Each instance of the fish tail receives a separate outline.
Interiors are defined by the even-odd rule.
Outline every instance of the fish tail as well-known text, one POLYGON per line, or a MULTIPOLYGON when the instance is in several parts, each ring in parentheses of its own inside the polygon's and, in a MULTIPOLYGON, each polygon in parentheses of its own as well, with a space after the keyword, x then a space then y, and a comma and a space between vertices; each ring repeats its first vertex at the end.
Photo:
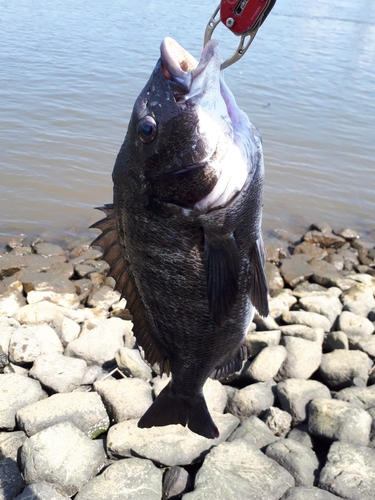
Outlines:
POLYGON ((138 422, 138 427, 143 428, 149 428, 155 426, 163 426, 171 424, 180 424, 184 426, 188 425, 189 429, 194 432, 207 438, 213 439, 219 436, 219 432, 208 410, 203 394, 199 394, 189 401, 177 395, 171 391, 171 383, 169 383, 161 392, 150 407, 138 422))

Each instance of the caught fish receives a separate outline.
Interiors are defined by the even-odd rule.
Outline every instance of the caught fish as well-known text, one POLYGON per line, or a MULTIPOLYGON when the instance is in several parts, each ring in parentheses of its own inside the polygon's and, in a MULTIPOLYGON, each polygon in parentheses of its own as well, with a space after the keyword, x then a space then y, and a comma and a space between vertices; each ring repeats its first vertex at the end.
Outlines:
POLYGON ((149 365, 159 364, 161 373, 171 374, 171 380, 139 421, 140 428, 173 424, 187 425, 194 432, 208 438, 216 438, 219 432, 208 410, 202 388, 208 377, 219 379, 238 371, 247 356, 245 338, 255 307, 262 316, 268 315, 267 283, 264 272, 265 256, 261 233, 261 219, 264 169, 261 139, 257 130, 237 105, 220 72, 221 57, 216 41, 207 42, 199 62, 172 39, 166 37, 161 45, 161 56, 148 82, 136 100, 124 142, 117 157, 113 172, 114 195, 113 204, 101 207, 107 216, 92 226, 103 231, 93 243, 102 248, 110 268, 108 275, 113 277, 133 317, 134 333, 149 365))

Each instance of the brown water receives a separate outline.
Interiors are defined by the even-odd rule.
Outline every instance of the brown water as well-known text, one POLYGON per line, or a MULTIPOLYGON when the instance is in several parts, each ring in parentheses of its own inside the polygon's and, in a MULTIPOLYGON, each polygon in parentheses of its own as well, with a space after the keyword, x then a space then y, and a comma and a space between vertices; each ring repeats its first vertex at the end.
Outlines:
MULTIPOLYGON (((170 36, 199 58, 205 25, 219 0, 197 1, 174 3, 158 0, 143 2, 111 0, 105 2, 90 0, 0 2, 0 176, 0 237, 21 232, 55 235, 86 228, 100 216, 92 207, 111 201, 111 174, 115 158, 123 140, 134 101, 148 78, 159 55, 159 44, 163 37, 170 36)), ((266 166, 266 185, 263 226, 266 231, 282 227, 297 232, 313 221, 326 221, 334 227, 350 226, 364 233, 374 228, 375 200, 375 1, 369 0, 330 2, 323 0, 279 0, 258 34, 250 50, 240 62, 226 70, 226 79, 239 104, 262 133, 266 166)), ((229 56, 238 41, 223 27, 217 33, 224 56, 229 56)))

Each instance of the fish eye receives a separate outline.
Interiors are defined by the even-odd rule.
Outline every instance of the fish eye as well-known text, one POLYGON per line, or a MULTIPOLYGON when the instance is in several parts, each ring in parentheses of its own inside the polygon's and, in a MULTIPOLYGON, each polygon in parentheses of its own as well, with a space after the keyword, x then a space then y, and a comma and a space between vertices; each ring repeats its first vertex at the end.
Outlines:
POLYGON ((156 135, 157 131, 157 125, 153 117, 149 116, 145 116, 139 121, 138 128, 138 135, 140 139, 143 143, 149 143, 153 141, 156 135))

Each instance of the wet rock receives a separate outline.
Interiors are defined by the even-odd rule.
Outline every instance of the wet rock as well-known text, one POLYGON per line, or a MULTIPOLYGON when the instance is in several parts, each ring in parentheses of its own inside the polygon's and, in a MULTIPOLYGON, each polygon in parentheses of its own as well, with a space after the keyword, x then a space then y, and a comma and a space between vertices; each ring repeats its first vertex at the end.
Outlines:
POLYGON ((51 486, 47 484, 40 483, 36 483, 26 487, 21 494, 16 497, 15 500, 69 500, 70 497, 60 494, 56 489, 51 486))
POLYGON ((4 458, 11 458, 15 463, 17 460, 18 450, 23 444, 26 439, 26 434, 21 431, 16 431, 12 432, 0 432, 0 461, 4 458))
POLYGON ((338 392, 334 395, 334 399, 345 401, 366 410, 372 407, 375 407, 375 386, 368 387, 349 387, 338 392))
POLYGON ((245 440, 246 441, 260 449, 274 442, 278 439, 266 424, 256 416, 251 416, 242 422, 240 426, 232 433, 228 439, 229 442, 239 439, 245 440))
POLYGON ((312 436, 309 434, 308 429, 307 423, 302 423, 293 428, 287 435, 288 439, 291 439, 300 443, 305 446, 306 446, 310 448, 314 448, 314 444, 312 436))
POLYGON ((41 243, 37 243, 34 247, 36 254, 40 255, 44 257, 59 256, 59 255, 66 256, 67 252, 64 250, 58 245, 56 245, 51 243, 43 242, 39 242, 41 243))
POLYGON ((284 345, 287 351, 287 356, 276 377, 275 380, 279 381, 292 378, 308 379, 319 367, 322 355, 322 348, 318 343, 296 337, 284 336, 281 341, 281 344, 284 345))
POLYGON ((338 322, 338 329, 342 331, 348 335, 360 335, 364 336, 366 335, 370 335, 374 332, 375 328, 374 324, 369 320, 365 317, 359 316, 349 311, 343 311, 339 317, 338 322))
POLYGON ((25 325, 20 326, 17 330, 12 333, 11 340, 9 346, 9 357, 12 362, 22 364, 32 362, 34 362, 39 355, 54 353, 63 353, 63 347, 55 331, 48 324, 42 324, 40 325, 33 325, 29 326, 25 325))
POLYGON ((344 268, 344 257, 335 253, 330 253, 325 259, 328 263, 332 264, 338 271, 342 271, 344 268))
POLYGON ((109 491, 111 500, 121 500, 128 498, 134 500, 160 500, 162 493, 162 471, 153 465, 150 461, 137 458, 130 458, 132 459, 121 460, 111 465, 100 475, 90 480, 81 490, 75 498, 75 500, 107 500, 109 491))
POLYGON ((266 382, 261 382, 250 385, 240 390, 233 395, 233 398, 228 400, 227 409, 231 414, 237 417, 242 421, 253 415, 257 416, 274 404, 274 395, 273 390, 275 386, 274 381, 270 381, 266 382))
POLYGON ((16 423, 15 416, 17 411, 25 406, 37 401, 43 397, 43 392, 39 382, 17 374, 0 374, 0 429, 11 430, 15 429, 16 423))
POLYGON ((39 482, 52 484, 60 493, 71 496, 81 489, 91 478, 95 476, 105 463, 106 458, 102 440, 92 441, 70 422, 64 422, 48 428, 31 437, 26 441, 21 450, 20 459, 26 484, 39 482))
POLYGON ((369 313, 375 306, 375 300, 373 294, 372 288, 362 283, 358 283, 351 287, 350 289, 343 292, 341 297, 344 305, 345 310, 349 311, 357 315, 366 317, 369 313))
POLYGON ((322 328, 326 332, 330 331, 331 326, 330 322, 327 317, 320 314, 314 312, 300 311, 288 311, 290 312, 285 312, 282 316, 283 321, 288 324, 296 324, 305 325, 309 326, 313 328, 322 328))
POLYGON ((374 467, 375 459, 375 450, 366 447, 340 442, 336 442, 331 445, 325 466, 321 472, 319 482, 320 487, 333 493, 343 498, 351 500, 373 500, 375 488, 375 471, 374 467))
POLYGON ((29 373, 30 376, 38 380, 42 385, 55 392, 71 392, 81 385, 85 372, 87 366, 85 361, 80 359, 68 357, 58 353, 54 353, 50 354, 44 354, 37 357, 29 373))
POLYGON ((166 471, 165 475, 164 475, 162 500, 167 500, 175 497, 182 494, 189 488, 191 483, 189 474, 183 467, 174 466, 166 471))
POLYGON ((298 487, 291 488, 287 490, 287 491, 281 499, 282 500, 333 500, 341 498, 336 496, 329 492, 315 487, 310 487, 300 486, 298 487))
POLYGON ((307 406, 310 401, 317 398, 322 398, 331 399, 330 391, 326 386, 319 382, 314 380, 288 379, 277 384, 277 397, 283 409, 292 415, 294 426, 305 421, 307 417, 307 406))
POLYGON ((330 323, 330 327, 332 327, 342 310, 342 305, 339 299, 327 293, 323 293, 304 297, 299 300, 301 308, 309 312, 317 313, 324 316, 328 319, 330 323))
POLYGON ((80 331, 80 327, 78 323, 67 317, 61 314, 57 314, 53 319, 50 326, 54 329, 58 336, 63 346, 66 347, 69 343, 78 338, 80 331))
POLYGON ((303 241, 303 242, 296 246, 295 245, 294 251, 294 255, 301 254, 305 254, 318 259, 322 259, 328 255, 328 253, 325 249, 318 246, 312 243, 306 242, 308 241, 303 241))
POLYGON ((254 357, 260 353, 265 347, 270 346, 277 346, 280 342, 281 336, 281 332, 278 328, 277 330, 265 331, 257 331, 248 333, 246 337, 246 342, 249 354, 252 357, 254 357))
POLYGON ((0 461, 0 496, 1 500, 13 500, 23 489, 25 484, 21 474, 18 468, 16 463, 10 458, 5 458, 0 461))
POLYGON ((275 407, 271 407, 266 410, 262 416, 262 419, 274 434, 276 436, 281 437, 285 437, 288 432, 290 431, 292 422, 292 416, 288 412, 284 411, 279 408, 275 407))
POLYGON ((170 425, 162 427, 154 427, 147 429, 141 429, 137 427, 138 420, 129 420, 118 423, 109 429, 107 440, 107 453, 113 458, 138 456, 149 459, 156 463, 169 466, 190 464, 213 446, 225 440, 239 424, 238 419, 230 414, 211 414, 221 434, 217 439, 208 439, 194 433, 187 428, 180 425, 170 425))
POLYGON ((269 500, 278 500, 289 487, 294 485, 294 478, 281 466, 267 457, 254 446, 242 440, 236 440, 229 443, 223 443, 212 449, 195 478, 195 491, 184 495, 184 500, 214 500, 234 498, 263 498, 269 500))
POLYGON ((370 415, 364 410, 344 401, 323 399, 315 399, 310 402, 308 409, 308 428, 310 433, 320 438, 333 441, 337 440, 349 443, 366 446, 368 446, 372 419, 370 415))
POLYGON ((93 439, 108 429, 109 425, 109 418, 99 395, 93 392, 89 393, 75 393, 57 394, 53 395, 48 398, 33 404, 24 407, 17 412, 17 420, 19 428, 25 431, 28 436, 32 436, 50 427, 63 422, 71 422, 86 435, 90 438, 93 439))
POLYGON ((270 262, 266 262, 265 265, 265 273, 270 291, 275 290, 282 289, 284 285, 284 283, 283 279, 280 274, 279 270, 274 264, 270 262))
POLYGON ((303 339, 311 341, 316 342, 321 345, 323 344, 324 336, 324 332, 323 328, 313 328, 306 325, 298 325, 293 324, 289 325, 285 325, 280 327, 281 332, 283 336, 287 336, 303 338, 303 339))
POLYGON ((138 350, 136 349, 131 349, 127 347, 122 347, 116 351, 115 356, 116 361, 119 368, 123 370, 128 374, 134 377, 140 378, 144 380, 150 380, 152 377, 152 372, 150 368, 142 358, 138 350))
POLYGON ((284 346, 279 345, 277 346, 270 346, 263 349, 254 359, 246 371, 241 373, 241 378, 247 378, 252 381, 261 382, 265 382, 276 376, 287 355, 287 351, 284 346))
POLYGON ((352 385, 355 378, 360 378, 366 383, 368 379, 368 372, 372 365, 372 363, 367 354, 360 351, 349 351, 339 349, 323 355, 319 371, 321 376, 330 389, 339 390, 352 385))
POLYGON ((294 258, 288 259, 284 259, 281 265, 280 272, 285 282, 293 288, 303 281, 307 280, 314 274, 314 270, 304 259, 296 258, 300 256, 294 256, 294 258))
POLYGON ((318 473, 318 469, 319 465, 318 460, 314 452, 309 448, 296 441, 288 439, 280 439, 280 440, 269 445, 265 452, 268 457, 274 460, 283 467, 294 477, 296 486, 313 486, 318 473))
POLYGON ((345 243, 345 239, 332 233, 328 233, 326 230, 325 233, 315 230, 313 230, 306 233, 303 238, 304 242, 312 243, 316 244, 324 248, 330 247, 334 248, 338 248, 342 247, 345 243))
POLYGON ((325 352, 329 352, 340 349, 349 349, 349 343, 347 335, 341 331, 336 331, 334 332, 328 332, 324 339, 323 349, 325 352))

